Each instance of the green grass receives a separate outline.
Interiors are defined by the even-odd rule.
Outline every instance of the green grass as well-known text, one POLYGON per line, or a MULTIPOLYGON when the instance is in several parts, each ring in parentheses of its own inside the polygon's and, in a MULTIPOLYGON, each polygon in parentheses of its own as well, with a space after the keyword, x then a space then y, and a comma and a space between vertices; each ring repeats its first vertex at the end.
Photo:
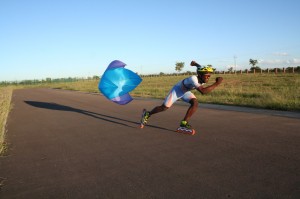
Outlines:
MULTIPOLYGON (((244 106, 279 110, 300 111, 300 74, 284 74, 280 75, 270 74, 227 74, 225 75, 214 75, 212 76, 208 85, 212 84, 217 76, 221 76, 225 79, 222 84, 209 94, 202 95, 197 91, 193 91, 200 103, 209 103, 231 105, 244 106)), ((143 78, 143 83, 131 93, 134 96, 163 98, 168 94, 169 90, 175 83, 188 76, 164 76, 160 77, 147 77, 143 78)))
MULTIPOLYGON (((193 91, 200 103, 209 103, 229 105, 244 106, 279 110, 296 111, 300 111, 300 74, 242 74, 244 75, 236 74, 216 75, 216 74, 211 77, 210 81, 207 85, 212 84, 217 76, 221 76, 225 79, 222 84, 209 94, 202 95, 197 91, 193 91)), ((182 75, 178 76, 165 76, 143 77, 143 81, 135 90, 131 92, 131 95, 135 97, 144 97, 164 99, 173 85, 184 78, 189 77, 186 75, 182 75)), ((98 81, 94 80, 87 80, 85 81, 63 83, 58 83, 44 84, 39 86, 54 88, 98 93, 98 81)))
POLYGON ((10 101, 11 103, 12 89, 13 91, 12 87, 0 87, 0 153, 1 155, 4 151, 6 146, 4 141, 5 139, 5 130, 6 122, 11 106, 10 101))

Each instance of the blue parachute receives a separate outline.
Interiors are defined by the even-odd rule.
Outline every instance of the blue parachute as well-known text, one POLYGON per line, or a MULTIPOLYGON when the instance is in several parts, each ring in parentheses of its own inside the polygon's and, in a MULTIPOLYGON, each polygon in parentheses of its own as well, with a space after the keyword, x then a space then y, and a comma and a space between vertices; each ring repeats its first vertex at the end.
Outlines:
POLYGON ((105 96, 110 100, 118 104, 123 105, 124 105, 132 101, 132 97, 128 93, 133 90, 141 83, 142 79, 135 73, 130 70, 123 68, 127 65, 126 64, 118 60, 114 60, 116 61, 111 62, 102 76, 98 86, 99 89, 103 94, 105 96))

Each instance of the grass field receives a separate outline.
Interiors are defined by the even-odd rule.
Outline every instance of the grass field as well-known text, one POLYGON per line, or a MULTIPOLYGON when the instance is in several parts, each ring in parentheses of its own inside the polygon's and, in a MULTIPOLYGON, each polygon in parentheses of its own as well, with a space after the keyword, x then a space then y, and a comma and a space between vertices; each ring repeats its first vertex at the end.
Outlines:
POLYGON ((10 87, 0 87, 0 153, 1 155, 4 150, 6 145, 5 146, 4 140, 5 132, 5 128, 7 117, 11 107, 10 100, 11 102, 12 90, 14 90, 10 87))
MULTIPOLYGON (((200 103, 209 103, 231 105, 244 106, 279 110, 300 111, 300 74, 284 74, 280 75, 270 74, 245 74, 241 75, 237 74, 227 74, 225 75, 213 75, 208 84, 212 84, 217 76, 222 76, 224 79, 223 83, 212 92, 206 95, 201 95, 198 91, 193 91, 197 97, 200 103)), ((143 81, 135 90, 131 92, 131 95, 137 97, 146 97, 163 99, 168 93, 174 84, 186 77, 187 76, 165 76, 143 77, 143 81)), ((47 87, 72 90, 76 90, 90 92, 98 92, 98 81, 92 80, 88 81, 84 81, 66 83, 48 84, 47 87)))
MULTIPOLYGON (((270 109, 292 111, 300 111, 300 74, 228 74, 224 75, 212 75, 211 79, 208 85, 212 84, 217 76, 222 76, 224 79, 223 83, 213 91, 206 95, 201 95, 198 91, 193 91, 198 99, 199 103, 209 103, 229 105, 243 106, 270 109)), ((7 116, 12 105, 10 104, 13 89, 17 89, 33 87, 40 87, 62 89, 82 91, 86 92, 99 93, 98 88, 98 80, 84 80, 84 81, 53 83, 47 83, 32 85, 8 87, 0 87, 0 153, 5 148, 4 139, 5 126, 7 116)), ((168 93, 174 84, 188 76, 182 75, 177 76, 164 76, 142 77, 143 81, 135 90, 131 92, 131 95, 135 97, 143 97, 163 99, 168 93)))

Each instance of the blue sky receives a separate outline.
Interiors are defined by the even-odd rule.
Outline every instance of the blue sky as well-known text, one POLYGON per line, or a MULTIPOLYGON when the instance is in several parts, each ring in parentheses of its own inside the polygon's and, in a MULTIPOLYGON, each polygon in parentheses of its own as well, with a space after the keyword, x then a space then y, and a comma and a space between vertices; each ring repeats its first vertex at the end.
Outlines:
POLYGON ((249 59, 257 59, 261 68, 300 66, 300 0, 253 0, 249 1, 235 0, 124 0, 111 0, 107 1, 95 0, 0 0, 0 81, 13 81, 17 80, 71 77, 85 77, 97 75, 102 75, 108 64, 114 60, 120 60, 127 64, 127 68, 140 74, 161 73, 175 73, 175 62, 186 62, 183 71, 191 71, 195 70, 189 64, 191 60, 195 60, 199 63, 205 65, 210 64, 219 70, 226 70, 230 67, 236 66, 236 70, 250 68, 249 59))

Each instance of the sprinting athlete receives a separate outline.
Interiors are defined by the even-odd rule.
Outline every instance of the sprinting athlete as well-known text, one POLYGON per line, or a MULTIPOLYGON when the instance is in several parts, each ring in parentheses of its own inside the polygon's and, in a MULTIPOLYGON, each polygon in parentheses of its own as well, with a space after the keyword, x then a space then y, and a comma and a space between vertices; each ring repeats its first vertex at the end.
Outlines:
POLYGON ((210 77, 213 70, 211 67, 203 67, 196 62, 192 61, 190 66, 197 66, 197 76, 195 75, 191 76, 180 81, 174 86, 166 97, 162 105, 154 108, 151 111, 143 110, 141 121, 141 128, 143 128, 147 123, 149 119, 152 115, 160 112, 165 111, 171 107, 173 103, 180 99, 190 104, 190 106, 187 111, 183 119, 180 124, 180 126, 176 131, 187 134, 194 135, 195 131, 188 122, 191 117, 198 107, 198 101, 194 94, 190 91, 194 89, 198 90, 201 94, 205 94, 210 92, 223 82, 223 77, 217 77, 215 83, 207 87, 203 87, 209 80, 210 77))

